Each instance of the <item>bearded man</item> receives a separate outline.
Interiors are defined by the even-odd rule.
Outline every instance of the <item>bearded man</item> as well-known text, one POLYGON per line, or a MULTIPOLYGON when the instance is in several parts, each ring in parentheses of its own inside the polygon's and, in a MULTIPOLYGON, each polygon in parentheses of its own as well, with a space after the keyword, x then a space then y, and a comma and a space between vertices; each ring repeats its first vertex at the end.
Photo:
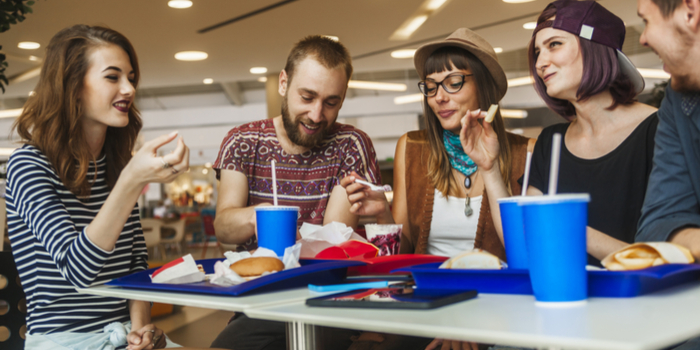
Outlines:
POLYGON ((215 227, 217 237, 222 243, 239 244, 239 250, 253 250, 257 245, 255 234, 256 222, 254 206, 273 204, 273 186, 277 187, 279 205, 300 206, 298 223, 324 224, 336 221, 355 227, 359 218, 349 212, 350 206, 344 188, 338 185, 340 179, 355 171, 373 183, 382 183, 372 142, 365 133, 351 126, 336 123, 353 69, 348 51, 342 44, 322 36, 309 36, 296 43, 288 56, 285 68, 280 74, 278 91, 283 97, 282 114, 274 118, 248 123, 232 129, 224 139, 217 159, 213 167, 220 182, 215 227), (272 183, 271 160, 276 161, 276 183, 272 183))

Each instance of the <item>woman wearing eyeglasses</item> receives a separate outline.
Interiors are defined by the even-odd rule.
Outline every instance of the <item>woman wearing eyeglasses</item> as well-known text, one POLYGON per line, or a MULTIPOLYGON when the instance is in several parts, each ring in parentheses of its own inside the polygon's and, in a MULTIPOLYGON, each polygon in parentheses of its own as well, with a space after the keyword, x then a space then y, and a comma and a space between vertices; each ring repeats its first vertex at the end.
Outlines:
MULTIPOLYGON (((424 96, 424 104, 426 129, 405 134, 398 141, 394 164, 394 198, 391 210, 382 192, 369 191, 364 185, 352 183, 357 174, 340 181, 347 191, 353 214, 375 216, 379 224, 403 223, 403 233, 400 244, 400 253, 411 253, 453 256, 460 252, 474 248, 481 248, 505 260, 504 248, 492 221, 481 171, 463 150, 460 141, 461 120, 468 111, 487 110, 491 104, 497 104, 506 93, 507 83, 505 74, 491 45, 471 30, 462 27, 442 41, 426 44, 418 49, 414 57, 415 66, 421 79, 419 87, 424 96)), ((498 161, 502 170, 502 180, 512 192, 520 192, 520 186, 516 181, 523 175, 528 138, 506 133, 502 116, 497 112, 493 125, 500 145, 498 161)))
MULTIPOLYGON (((424 96, 425 130, 408 132, 399 139, 395 154, 393 204, 391 208, 383 193, 371 191, 364 185, 353 183, 358 174, 342 179, 341 183, 346 189, 353 214, 375 216, 379 224, 403 224, 400 246, 401 253, 430 254, 450 257, 466 250, 481 248, 506 261, 504 246, 497 233, 490 214, 489 200, 484 190, 483 176, 479 168, 464 151, 460 142, 461 120, 468 111, 486 111, 491 104, 497 104, 507 92, 507 82, 505 74, 491 45, 469 29, 461 28, 442 41, 426 44, 417 50, 414 57, 415 67, 421 79, 419 87, 424 96)), ((501 178, 511 192, 520 193, 520 187, 517 181, 523 174, 528 144, 527 138, 506 132, 503 120, 499 112, 492 123, 500 145, 498 161, 502 170, 501 178)), ((414 346, 421 343, 424 349, 427 343, 414 340, 402 342, 402 346, 408 343, 414 346)), ((436 348, 443 341, 437 340, 428 347, 436 348)), ((464 343, 465 349, 477 344, 464 343)))

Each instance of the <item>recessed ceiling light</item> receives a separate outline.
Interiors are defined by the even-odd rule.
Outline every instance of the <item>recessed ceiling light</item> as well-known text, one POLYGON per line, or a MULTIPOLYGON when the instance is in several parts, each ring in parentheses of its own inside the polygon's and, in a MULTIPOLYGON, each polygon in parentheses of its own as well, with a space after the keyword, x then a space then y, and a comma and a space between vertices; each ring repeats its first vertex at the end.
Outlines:
POLYGON ((528 30, 532 30, 536 28, 537 24, 536 22, 528 22, 523 24, 523 28, 528 30))
POLYGON ((503 48, 501 47, 495 47, 494 49, 495 53, 501 53, 503 52, 503 48))
POLYGON ((415 49, 401 49, 403 50, 398 50, 391 52, 391 57, 400 59, 407 58, 412 58, 414 55, 416 51, 415 49))
POLYGON ((255 74, 262 74, 267 73, 267 68, 265 67, 253 67, 250 69, 250 73, 255 74))
POLYGON ((407 39, 428 19, 428 15, 420 15, 412 18, 408 20, 398 29, 394 33, 390 39, 397 40, 403 40, 407 39))
POLYGON ((38 49, 40 46, 40 44, 35 42, 19 42, 18 44, 18 48, 23 49, 31 50, 38 49))
POLYGON ((205 78, 203 81, 204 84, 211 84, 213 83, 213 79, 211 78, 205 78))
POLYGON ((185 61, 197 61, 206 59, 209 55, 205 52, 199 51, 183 51, 175 54, 175 58, 178 60, 185 61))
POLYGON ((532 84, 533 82, 532 78, 530 76, 527 76, 523 77, 510 79, 506 82, 508 82, 508 87, 514 87, 532 84))
POLYGON ((523 3, 535 1, 533 0, 503 0, 503 2, 508 3, 523 3))
POLYGON ((337 36, 325 35, 323 36, 337 42, 339 41, 339 38, 337 36))
POLYGON ((415 94, 412 94, 408 95, 398 96, 394 98, 394 103, 397 105, 403 104, 414 103, 423 101, 423 94, 419 93, 415 94))
POLYGON ((33 96, 37 94, 33 91, 30 91, 28 94, 28 96, 33 96))
POLYGON ((267 77, 259 77, 257 80, 257 81, 265 83, 263 82, 267 82, 267 77))
POLYGON ((438 9, 442 6, 444 5, 447 0, 432 0, 427 4, 426 8, 429 10, 433 10, 433 11, 438 9))
POLYGON ((29 58, 30 61, 40 61, 40 58, 36 56, 30 55, 29 58))
POLYGON ((168 6, 172 8, 182 9, 191 7, 193 5, 192 1, 188 0, 171 0, 168 2, 168 6))

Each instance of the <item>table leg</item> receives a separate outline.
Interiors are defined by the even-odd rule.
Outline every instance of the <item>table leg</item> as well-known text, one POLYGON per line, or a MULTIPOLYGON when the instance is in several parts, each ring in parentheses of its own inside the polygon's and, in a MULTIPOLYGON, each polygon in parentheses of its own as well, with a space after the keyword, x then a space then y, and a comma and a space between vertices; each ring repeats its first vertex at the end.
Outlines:
POLYGON ((295 321, 295 322, 287 322, 287 350, 316 350, 315 337, 315 330, 314 325, 305 324, 304 322, 295 321))

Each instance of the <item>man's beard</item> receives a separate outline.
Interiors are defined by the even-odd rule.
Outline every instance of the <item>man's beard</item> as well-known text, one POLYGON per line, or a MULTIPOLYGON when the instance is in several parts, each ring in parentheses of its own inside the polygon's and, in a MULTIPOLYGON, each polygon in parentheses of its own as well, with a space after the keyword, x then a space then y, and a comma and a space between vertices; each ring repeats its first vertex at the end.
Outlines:
POLYGON ((299 127, 301 123, 301 119, 294 120, 292 116, 290 115, 287 102, 287 97, 285 96, 282 101, 282 112, 283 124, 288 137, 296 145, 308 148, 313 148, 319 146, 327 134, 327 125, 322 124, 317 132, 311 135, 306 134, 301 131, 299 127))

